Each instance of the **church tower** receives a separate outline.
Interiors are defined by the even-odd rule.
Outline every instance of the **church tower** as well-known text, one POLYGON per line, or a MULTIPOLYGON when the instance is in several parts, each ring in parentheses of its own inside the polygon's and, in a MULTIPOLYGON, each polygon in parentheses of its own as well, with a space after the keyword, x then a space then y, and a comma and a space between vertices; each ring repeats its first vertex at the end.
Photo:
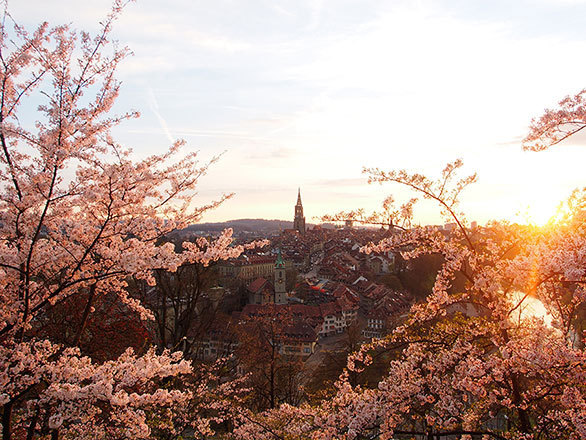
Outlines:
POLYGON ((301 234, 305 234, 306 229, 305 228, 305 218, 303 215, 303 208, 300 193, 300 189, 298 189, 298 197, 297 202, 295 206, 295 212, 294 223, 293 228, 301 234))
POLYGON ((277 304, 287 304, 286 283, 286 271, 285 266, 280 249, 279 249, 277 257, 275 264, 274 278, 274 290, 275 294, 274 303, 277 304))

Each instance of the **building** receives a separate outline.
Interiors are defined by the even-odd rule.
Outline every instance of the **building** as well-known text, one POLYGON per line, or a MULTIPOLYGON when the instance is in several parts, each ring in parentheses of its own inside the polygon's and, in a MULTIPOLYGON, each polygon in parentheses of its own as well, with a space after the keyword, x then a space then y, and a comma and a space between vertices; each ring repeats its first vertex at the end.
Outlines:
POLYGON ((274 304, 287 304, 286 279, 286 270, 285 266, 280 249, 279 249, 277 258, 275 262, 274 277, 274 304))
POLYGON ((280 249, 274 264, 274 276, 273 283, 262 277, 257 278, 247 286, 248 300, 248 304, 287 304, 286 275, 287 268, 282 256, 280 249))
POLYGON ((301 234, 305 234, 306 230, 305 225, 305 218, 303 214, 303 208, 300 193, 300 189, 298 189, 298 197, 297 202, 295 206, 295 210, 294 223, 293 228, 301 234))
POLYGON ((387 320, 388 316, 386 312, 383 308, 376 308, 371 310, 367 314, 367 322, 365 327, 362 331, 362 335, 366 338, 379 338, 387 333, 387 320))
MULTIPOLYGON (((272 256, 259 256, 255 255, 251 256, 242 255, 237 259, 231 259, 226 261, 222 261, 216 265, 217 271, 221 277, 237 278, 246 281, 250 281, 259 277, 268 278, 273 278, 275 269, 275 258, 272 256)), ((293 262, 288 260, 284 262, 285 266, 285 271, 293 268, 293 262)))
MULTIPOLYGON (((219 315, 213 320, 209 329, 201 340, 191 340, 190 342, 195 344, 195 355, 197 359, 209 361, 231 356, 235 352, 238 345, 238 341, 234 326, 234 323, 231 317, 219 315)), ((192 334, 187 337, 191 339, 192 334)))
POLYGON ((284 355, 291 356, 307 357, 314 353, 317 342, 317 336, 313 328, 309 324, 302 322, 296 322, 285 327, 283 334, 282 345, 280 346, 279 353, 284 355))
POLYGON ((248 304, 270 304, 274 303, 274 286, 266 279, 262 277, 258 278, 248 285, 247 289, 248 297, 248 304))

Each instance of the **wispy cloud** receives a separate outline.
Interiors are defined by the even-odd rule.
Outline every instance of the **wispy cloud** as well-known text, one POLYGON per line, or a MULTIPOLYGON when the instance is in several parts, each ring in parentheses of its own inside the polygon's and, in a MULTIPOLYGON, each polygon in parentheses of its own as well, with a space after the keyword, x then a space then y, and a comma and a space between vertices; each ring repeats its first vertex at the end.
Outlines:
POLYGON ((290 159, 298 154, 294 149, 288 148, 277 148, 272 150, 266 151, 265 153, 261 152, 256 152, 252 154, 247 155, 246 158, 252 160, 267 160, 290 159))
POLYGON ((296 14, 283 6, 272 0, 268 0, 267 4, 271 9, 282 15, 284 15, 288 17, 294 17, 295 15, 296 14))
MULTIPOLYGON (((225 138, 252 141, 256 143, 268 143, 270 140, 261 136, 256 136, 252 134, 235 131, 225 130, 212 130, 181 128, 177 129, 174 129, 173 132, 176 136, 182 138, 193 137, 216 138, 221 139, 225 138)), ((126 130, 130 133, 143 134, 151 134, 160 133, 159 130, 148 128, 141 128, 139 129, 132 129, 126 130)), ((164 133, 168 136, 171 134, 166 132, 164 133)))
POLYGON ((158 103, 155 95, 152 89, 148 87, 147 92, 147 96, 150 109, 156 117, 163 131, 171 143, 175 143, 175 139, 171 133, 169 129, 168 125, 166 121, 160 113, 158 103))
POLYGON ((341 178, 339 179, 328 179, 316 180, 310 183, 316 186, 336 187, 359 186, 364 186, 368 183, 366 178, 341 178))
POLYGON ((314 30, 318 28, 320 24, 321 17, 324 1, 325 0, 312 0, 310 3, 310 11, 311 9, 310 22, 308 28, 310 30, 314 30))
POLYGON ((522 136, 515 136, 515 137, 509 140, 498 142, 494 145, 501 147, 508 147, 515 146, 520 147, 523 141, 524 137, 522 136))

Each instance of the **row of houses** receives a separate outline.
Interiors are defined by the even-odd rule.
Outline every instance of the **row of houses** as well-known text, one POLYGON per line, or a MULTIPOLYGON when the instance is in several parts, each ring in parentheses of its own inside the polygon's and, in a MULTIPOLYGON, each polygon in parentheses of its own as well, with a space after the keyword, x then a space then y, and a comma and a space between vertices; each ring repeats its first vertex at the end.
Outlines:
POLYGON ((242 311, 233 313, 229 322, 218 323, 212 327, 206 336, 199 344, 199 358, 206 359, 225 356, 235 353, 238 343, 237 331, 257 331, 250 323, 256 323, 260 325, 267 323, 271 325, 272 331, 279 334, 280 342, 279 350, 281 354, 306 357, 314 353, 316 345, 320 339, 340 333, 358 319, 359 305, 341 297, 329 302, 317 305, 297 304, 247 304, 242 311))
POLYGON ((280 351, 284 354, 303 357, 311 355, 315 350, 315 345, 322 339, 342 332, 353 323, 360 325, 364 338, 380 337, 393 327, 397 317, 405 314, 411 303, 411 298, 404 292, 396 292, 382 285, 371 282, 369 278, 373 275, 388 273, 394 270, 394 255, 390 253, 384 254, 366 255, 360 252, 360 247, 370 241, 379 232, 367 231, 325 231, 315 230, 302 234, 283 234, 273 244, 283 255, 285 263, 290 269, 298 266, 310 256, 313 264, 313 255, 320 260, 315 272, 318 278, 307 280, 297 285, 294 292, 286 292, 283 301, 276 301, 277 281, 274 256, 254 255, 244 256, 218 265, 220 275, 247 281, 248 305, 231 317, 231 330, 214 328, 202 343, 201 357, 206 358, 233 353, 238 342, 228 334, 238 325, 242 326, 256 319, 276 319, 280 324, 280 351), (299 257, 297 266, 293 257, 299 257))
POLYGON ((314 298, 309 297, 311 293, 304 294, 304 301, 309 302, 327 301, 332 298, 352 304, 358 309, 358 321, 363 329, 361 334, 366 338, 381 337, 388 333, 402 319, 406 316, 412 304, 413 298, 409 293, 403 290, 399 291, 391 289, 383 285, 370 281, 362 276, 358 276, 353 282, 346 284, 325 280, 313 279, 309 281, 315 283, 309 291, 313 292, 314 298))
MULTIPOLYGON (((221 277, 233 278, 245 281, 253 280, 260 277, 271 278, 274 276, 276 255, 250 255, 242 254, 239 258, 222 261, 215 266, 218 273, 221 277)), ((284 260, 285 270, 290 270, 294 268, 294 263, 290 260, 284 260)))

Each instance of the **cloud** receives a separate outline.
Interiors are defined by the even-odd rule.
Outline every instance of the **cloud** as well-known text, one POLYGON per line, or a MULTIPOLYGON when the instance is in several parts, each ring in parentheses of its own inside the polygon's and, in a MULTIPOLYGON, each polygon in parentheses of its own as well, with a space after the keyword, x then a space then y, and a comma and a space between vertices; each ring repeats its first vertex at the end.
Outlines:
POLYGON ((295 17, 296 15, 295 13, 279 4, 273 0, 269 0, 266 5, 281 15, 283 15, 289 17, 295 17))
POLYGON ((167 124, 167 123, 160 113, 158 103, 154 93, 152 89, 148 87, 147 92, 147 96, 149 107, 156 117, 163 131, 171 143, 175 143, 175 139, 171 133, 167 124))
MULTIPOLYGON (((195 137, 216 138, 221 139, 225 138, 252 141, 256 143, 270 142, 268 139, 248 133, 228 130, 213 130, 184 128, 174 128, 173 131, 179 138, 195 137)), ((146 134, 155 134, 160 133, 160 130, 149 128, 140 128, 136 129, 128 129, 127 133, 146 134)), ((164 120, 160 117, 154 109, 153 112, 159 120, 166 124, 164 120)), ((167 131, 164 131, 167 137, 171 136, 169 128, 167 131)), ((172 137, 168 139, 172 140, 172 137)))
POLYGON ((367 178, 339 178, 337 179, 328 179, 316 180, 310 183, 313 185, 318 186, 335 187, 360 186, 367 186, 367 178))
POLYGON ((308 28, 310 30, 314 30, 318 28, 320 24, 321 15, 323 7, 324 0, 312 0, 310 3, 310 22, 308 28))
POLYGON ((298 155, 298 152, 293 149, 289 148, 278 148, 271 150, 267 151, 264 153, 260 152, 256 152, 252 154, 247 155, 245 159, 254 160, 275 160, 290 159, 293 157, 298 155))
POLYGON ((520 147, 522 144, 524 137, 522 136, 516 136, 510 140, 498 142, 495 144, 500 147, 506 147, 515 146, 520 147))
POLYGON ((581 5, 586 4, 586 0, 530 0, 529 3, 540 4, 545 4, 553 6, 570 6, 581 5))

